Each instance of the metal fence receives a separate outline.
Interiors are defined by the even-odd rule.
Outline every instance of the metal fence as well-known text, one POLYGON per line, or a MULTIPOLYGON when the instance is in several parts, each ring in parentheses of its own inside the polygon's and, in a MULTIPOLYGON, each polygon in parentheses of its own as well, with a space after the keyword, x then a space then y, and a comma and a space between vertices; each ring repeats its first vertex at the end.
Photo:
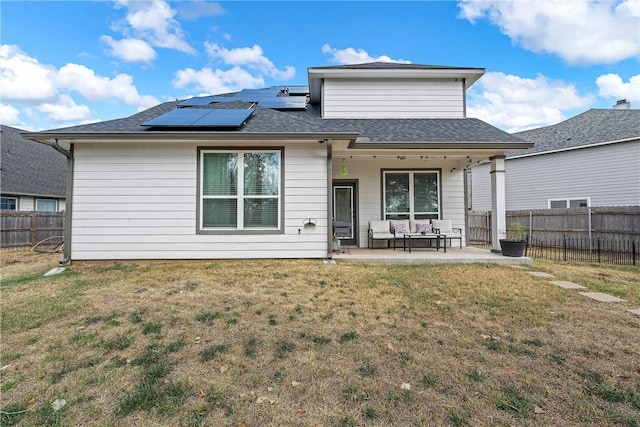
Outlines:
POLYGON ((64 235, 64 212, 32 212, 4 210, 0 212, 0 228, 1 232, 0 247, 5 248, 28 246, 33 246, 37 243, 49 237, 64 235))
POLYGON ((587 262, 617 265, 638 265, 640 261, 638 254, 638 243, 634 241, 629 242, 625 241, 607 240, 596 239, 595 241, 581 238, 573 238, 565 236, 561 239, 546 241, 533 238, 527 248, 527 256, 534 258, 558 261, 581 262, 587 262))
MULTIPOLYGON (((640 261, 640 205, 629 207, 605 207, 506 211, 507 234, 511 228, 510 224, 517 223, 526 226, 529 234, 528 239, 527 257, 563 261, 594 262, 621 265, 637 265, 640 261)), ((491 247, 491 212, 471 211, 468 218, 468 238, 470 246, 491 247)))

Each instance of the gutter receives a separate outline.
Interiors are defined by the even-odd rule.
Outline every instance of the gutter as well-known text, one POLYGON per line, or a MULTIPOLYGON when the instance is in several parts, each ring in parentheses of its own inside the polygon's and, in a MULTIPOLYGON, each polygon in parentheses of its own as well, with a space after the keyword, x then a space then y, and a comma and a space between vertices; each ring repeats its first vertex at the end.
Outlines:
POLYGON ((213 132, 199 131, 142 131, 138 132, 105 132, 99 133, 47 132, 27 132, 21 133, 22 137, 49 145, 52 139, 67 141, 80 140, 84 142, 123 142, 130 143, 133 139, 137 142, 144 141, 160 142, 193 141, 253 141, 260 140, 277 141, 290 140, 297 141, 301 140, 324 141, 328 138, 340 140, 354 140, 360 135, 356 132, 302 132, 298 133, 276 132, 223 132, 217 131, 213 132))
POLYGON ((64 155, 67 159, 66 195, 65 220, 65 226, 63 235, 64 247, 63 258, 58 262, 63 265, 71 262, 71 233, 73 190, 72 192, 73 182, 74 160, 73 155, 73 145, 71 145, 69 150, 62 148, 59 144, 57 139, 43 141, 45 140, 38 141, 50 146, 56 151, 64 155))

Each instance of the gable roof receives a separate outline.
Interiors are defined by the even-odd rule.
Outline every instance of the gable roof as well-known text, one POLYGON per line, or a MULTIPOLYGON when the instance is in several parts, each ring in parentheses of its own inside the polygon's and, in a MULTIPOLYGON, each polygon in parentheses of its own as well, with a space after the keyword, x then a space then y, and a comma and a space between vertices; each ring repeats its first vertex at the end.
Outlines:
POLYGON ((24 138, 20 135, 23 130, 3 125, 0 128, 0 150, 1 190, 3 194, 64 198, 66 185, 66 158, 52 148, 24 138))
POLYGON ((329 66, 309 67, 309 70, 336 69, 336 70, 345 69, 388 69, 395 70, 399 69, 412 70, 470 70, 484 71, 485 68, 448 66, 436 65, 418 64, 394 62, 373 62, 369 63, 349 64, 343 65, 329 66))
POLYGON ((509 156, 516 156, 575 148, 579 147, 632 139, 640 139, 640 109, 591 109, 583 113, 554 125, 515 133, 513 135, 535 144, 533 147, 509 156))

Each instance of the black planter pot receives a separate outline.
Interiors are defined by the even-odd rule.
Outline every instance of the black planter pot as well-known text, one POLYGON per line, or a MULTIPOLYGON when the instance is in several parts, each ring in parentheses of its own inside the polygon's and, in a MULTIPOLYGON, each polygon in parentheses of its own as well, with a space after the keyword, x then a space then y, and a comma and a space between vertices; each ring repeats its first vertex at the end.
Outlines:
POLYGON ((526 249, 526 240, 517 240, 499 239, 500 243, 502 255, 506 256, 515 257, 523 257, 526 249))

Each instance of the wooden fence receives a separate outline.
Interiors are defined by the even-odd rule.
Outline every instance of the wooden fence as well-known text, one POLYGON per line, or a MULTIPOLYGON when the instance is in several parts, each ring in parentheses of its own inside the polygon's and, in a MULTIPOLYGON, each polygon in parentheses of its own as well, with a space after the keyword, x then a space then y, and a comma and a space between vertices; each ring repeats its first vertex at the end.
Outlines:
POLYGON ((1 232, 0 247, 5 248, 28 246, 33 246, 40 241, 46 238, 63 235, 64 231, 64 212, 29 212, 4 210, 0 212, 0 228, 1 232))
MULTIPOLYGON (((631 242, 640 242, 640 206, 631 206, 627 207, 602 207, 559 209, 548 209, 507 211, 507 229, 512 222, 520 223, 528 228, 531 239, 546 241, 560 240, 564 238, 585 238, 594 241, 598 239, 610 241, 631 242)), ((477 211, 470 211, 468 218, 468 239, 470 243, 491 243, 491 212, 477 211)))

